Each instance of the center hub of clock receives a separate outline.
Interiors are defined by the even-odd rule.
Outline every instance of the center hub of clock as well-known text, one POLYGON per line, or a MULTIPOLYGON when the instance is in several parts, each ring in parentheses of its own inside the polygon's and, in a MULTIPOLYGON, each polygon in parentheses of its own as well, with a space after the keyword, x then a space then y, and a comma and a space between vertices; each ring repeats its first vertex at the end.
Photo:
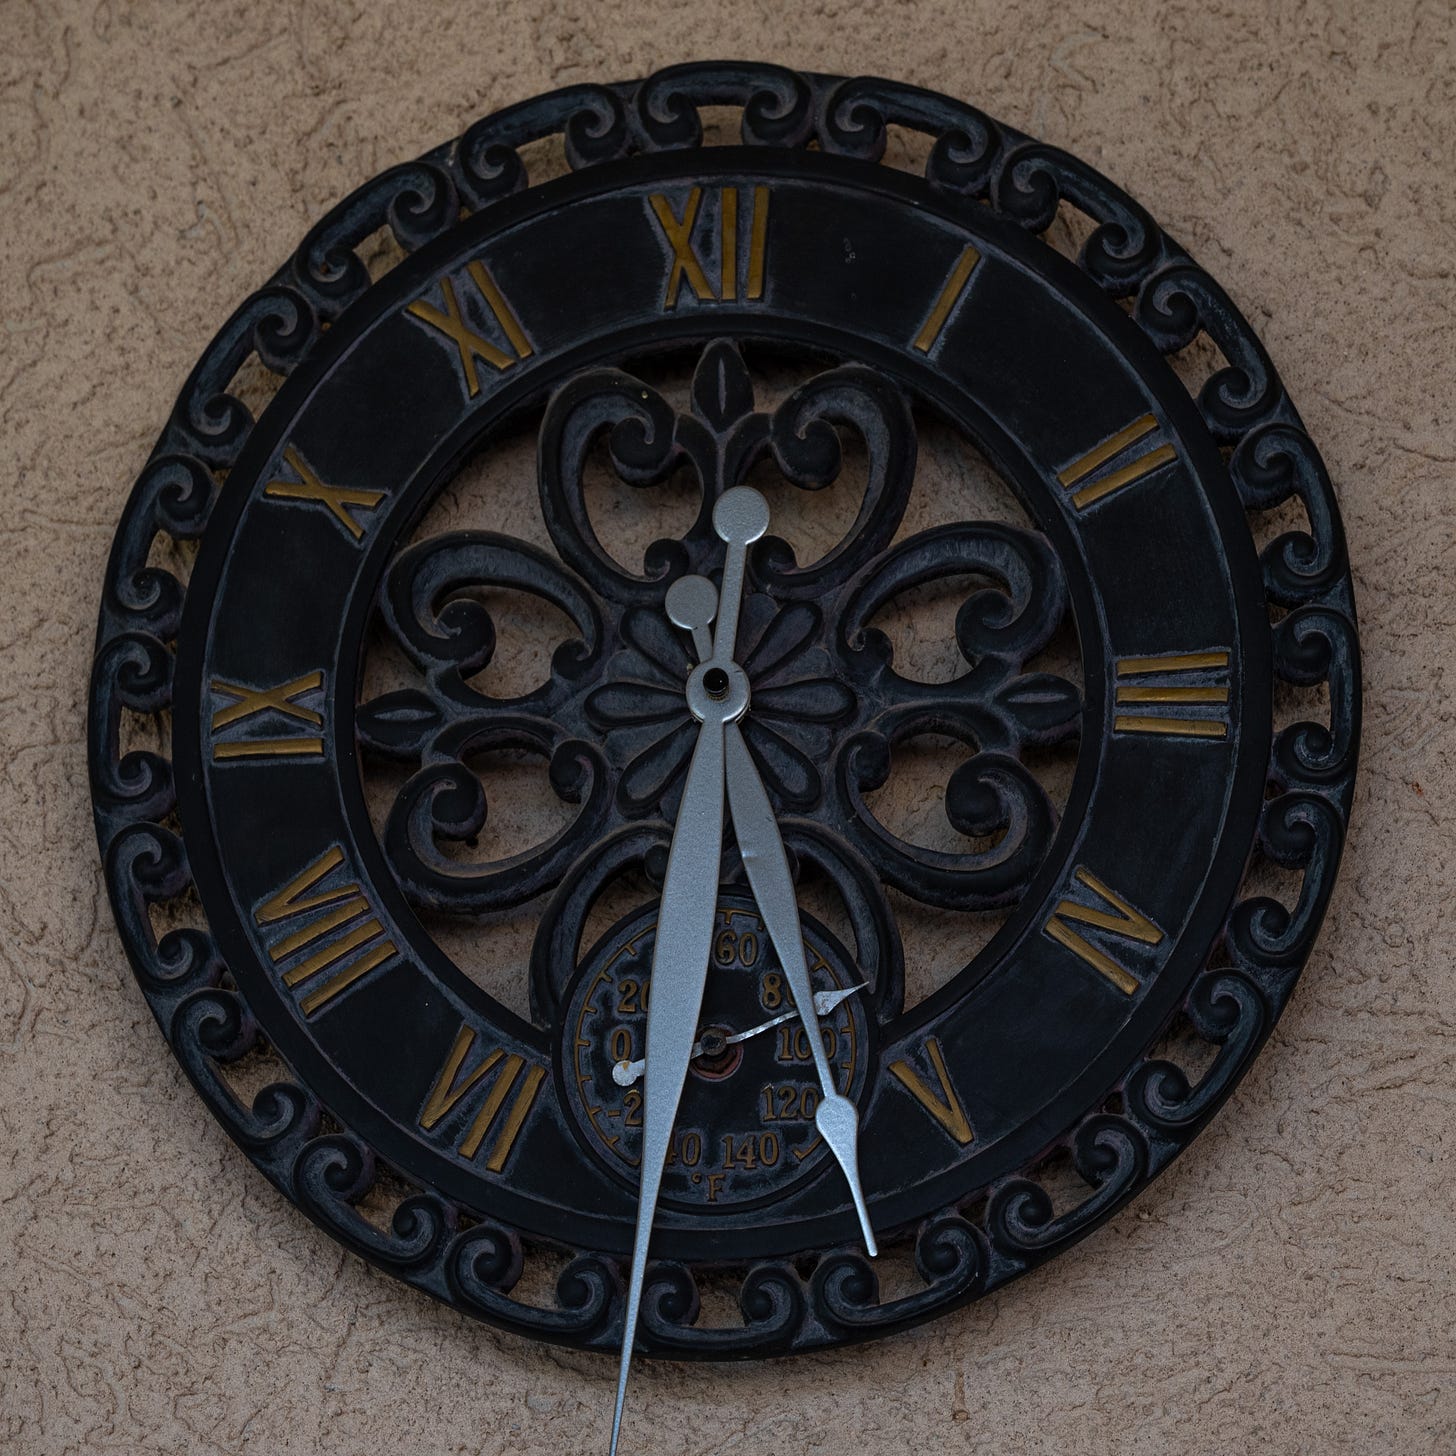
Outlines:
POLYGON ((748 676, 738 664, 731 662, 708 662, 697 667, 687 681, 686 694, 688 706, 694 717, 701 721, 732 721, 741 717, 748 707, 750 694, 748 676))

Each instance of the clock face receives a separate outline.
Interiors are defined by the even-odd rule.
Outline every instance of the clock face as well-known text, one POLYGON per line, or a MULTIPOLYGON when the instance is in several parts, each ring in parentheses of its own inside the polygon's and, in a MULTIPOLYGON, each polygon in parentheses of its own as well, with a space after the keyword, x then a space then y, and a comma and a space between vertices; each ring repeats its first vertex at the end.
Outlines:
POLYGON ((1358 652, 1344 546, 1328 477, 1261 345, 1222 290, 1129 198, 1089 168, 956 102, 892 84, 709 65, 616 87, 574 87, 479 122, 458 141, 373 180, 314 227, 292 260, 230 319, 194 371, 122 518, 103 603, 92 703, 92 783, 109 888, 141 987, 196 1088, 267 1177, 344 1244, 444 1301, 527 1335, 609 1350, 621 1346, 654 1085, 686 915, 695 916, 707 960, 662 1163, 636 1341, 659 1354, 767 1354, 868 1337, 961 1305, 1052 1255, 1108 1217, 1189 1142, 1244 1073, 1293 989, 1331 892, 1350 803, 1358 728, 1358 652), (798 932, 785 939, 741 796, 751 779, 769 806, 757 827, 784 850, 798 932), (882 1253, 872 1264, 825 1103, 853 1108, 864 1202, 882 1253), (722 832, 704 828, 699 760, 720 702, 733 696, 714 796, 722 832), (735 546, 714 506, 747 485, 767 503, 767 531, 735 546), (519 149, 564 135, 565 175, 531 180, 519 149), (739 106, 743 144, 706 144, 698 108, 739 106), (916 170, 881 162, 891 124, 928 141, 916 170), (674 895, 690 859, 699 890, 674 895))

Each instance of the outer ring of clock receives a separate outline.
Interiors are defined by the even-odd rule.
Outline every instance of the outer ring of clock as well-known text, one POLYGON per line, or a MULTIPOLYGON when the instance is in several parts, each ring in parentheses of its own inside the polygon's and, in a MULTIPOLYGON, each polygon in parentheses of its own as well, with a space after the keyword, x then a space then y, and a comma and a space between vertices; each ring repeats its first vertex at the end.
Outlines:
MULTIPOLYGON (((951 219, 1057 281, 1126 348, 1201 480, 1223 482, 1215 508, 1232 528, 1238 512, 1299 498, 1311 529, 1232 554, 1230 602, 1242 625, 1234 653, 1240 766, 1229 780, 1233 822, 1183 974, 1159 976, 1168 994, 1117 1069, 1097 1071, 1008 1147, 1007 1160, 970 1182, 954 1172, 886 1206, 885 1224, 912 1231, 925 1292, 880 1304, 868 1266, 839 1251, 833 1211, 785 1237, 747 1228, 737 1239, 687 1227, 665 1252, 680 1259, 781 1258, 825 1248, 812 1275, 765 1265, 742 1285, 744 1330, 702 1331, 692 1323, 692 1273, 665 1265, 649 1342, 675 1354, 754 1353, 858 1338, 902 1325, 986 1291, 1086 1232, 1152 1177, 1215 1111, 1268 1033, 1306 956, 1332 884, 1353 779, 1358 721, 1358 666, 1348 574, 1328 480, 1259 345, 1227 300, 1122 194, 1079 164, 984 121, 985 173, 953 195, 935 170, 964 155, 972 112, 936 97, 946 113, 925 183, 849 156, 816 156, 782 147, 672 155, 589 167, 514 201, 482 201, 470 222, 395 227, 415 255, 373 289, 350 283, 357 297, 328 296, 338 264, 313 236, 271 290, 292 289, 329 328, 300 345, 258 311, 226 330, 195 373, 123 522, 107 583, 93 690, 93 783, 112 896, 138 977, 183 1064, 235 1137, 306 1212, 365 1255, 476 1314, 545 1337, 610 1347, 620 1336, 611 1262, 624 1251, 599 1225, 539 1227, 503 1196, 411 1164, 403 1142, 308 1060, 306 1043, 263 1006, 244 939, 226 926, 230 884, 206 840, 201 696, 206 669, 199 611, 228 560, 226 528, 245 496, 224 491, 210 521, 182 613, 167 586, 143 578, 135 542, 159 529, 196 535, 212 498, 197 469, 247 481, 270 464, 289 411, 380 317, 464 247, 526 214, 655 182, 685 184, 695 176, 780 177, 860 190, 951 219), (247 345, 292 374, 256 432, 237 425, 222 370, 247 345), (560 1309, 543 1313, 510 1298, 523 1257, 520 1233, 579 1249, 558 1290, 560 1309), (239 1105, 216 1070, 256 1040, 260 1029, 303 1081, 268 1089, 251 1108, 239 1105), (1082 254, 1080 274, 1033 239, 1050 189, 1102 223, 1082 254), (143 714, 176 707, 176 771, 119 752, 120 708, 143 714), (1194 404, 1156 357, 1205 330, 1231 363, 1194 404), (1159 1028, 1179 1009, 1218 1051, 1200 1082, 1148 1053, 1159 1028), (1293 722, 1269 738, 1269 682, 1329 686, 1329 723, 1293 722), (358 1211, 380 1155, 422 1188, 380 1231, 358 1211), (1295 906, 1236 894, 1250 852, 1304 873, 1295 906), (1091 1190, 1081 1206, 1054 1209, 1034 1179, 1035 1168, 1052 1148, 1065 1147, 1091 1190), (211 925, 158 939, 145 906, 177 899, 195 882, 211 925), (163 808, 174 795, 181 799, 185 856, 163 808), (153 648, 174 636, 180 619, 177 670, 153 648), (1135 295, 1131 323, 1104 296, 1135 295), (341 1132, 319 1133, 322 1111, 344 1124, 341 1132)), ((921 92, 729 66, 601 93, 631 115, 653 117, 652 95, 716 97, 732 76, 747 97, 747 130, 806 86, 821 145, 850 119, 901 118, 921 92)), ((667 340, 783 337, 887 367, 926 401, 946 405, 931 359, 889 361, 889 350, 739 312, 701 320, 683 313, 597 339, 576 358, 632 356, 667 340)), ((400 197, 420 198, 418 175, 373 183, 330 216, 349 235, 378 214, 400 222, 400 197)), ((1108 692, 1092 642, 1099 613, 1071 580, 1074 615, 1084 636, 1088 714, 1084 743, 1096 741, 1108 692)), ((356 598, 335 691, 350 702, 363 616, 384 561, 381 556, 356 598)), ((1002 940, 1025 930, 1076 856, 1064 841, 1002 940)), ((1014 481, 1028 467, 988 420, 971 431, 1014 481)), ((414 498, 421 501, 467 445, 467 432, 441 442, 414 498)), ((468 173, 485 155, 476 142, 442 150, 420 165, 468 173)), ((347 775, 354 757, 347 711, 332 723, 334 760, 347 775)), ((1067 823, 1091 791, 1091 756, 1083 753, 1067 823)), ((1065 552, 1070 526, 1043 509, 1036 520, 1065 552)), ((353 806, 359 853, 369 853, 361 799, 353 806)), ((924 1028, 947 1009, 943 997, 912 1017, 924 1028)), ((405 925, 411 914, 396 893, 390 913, 405 925)), ((640 122, 631 151, 652 151, 640 122)), ((446 963, 439 984, 463 993, 446 963)), ((387 870, 369 881, 389 899, 387 870)))

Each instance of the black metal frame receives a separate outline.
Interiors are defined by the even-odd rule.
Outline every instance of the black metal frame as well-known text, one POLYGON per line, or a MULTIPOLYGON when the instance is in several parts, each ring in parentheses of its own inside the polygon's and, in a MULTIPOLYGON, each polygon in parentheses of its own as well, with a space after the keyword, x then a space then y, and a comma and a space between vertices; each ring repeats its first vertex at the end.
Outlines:
MULTIPOLYGON (((187 897, 193 877, 175 819, 176 787, 168 758, 120 747, 125 714, 165 720, 173 700, 173 651, 186 594, 176 577, 146 562, 155 535, 195 541, 205 530, 222 474, 238 463, 254 422, 227 386, 251 355, 283 375, 307 361, 330 325, 371 287, 356 247, 383 225, 411 252, 526 185, 521 146, 560 134, 573 169, 700 145, 699 107, 739 106, 745 144, 878 161, 892 125, 935 138, 924 177, 937 193, 976 201, 1031 235, 1045 231, 1065 202, 1096 223, 1076 263, 1108 297, 1133 299, 1132 319, 1159 351, 1171 355, 1206 333, 1228 363, 1204 383, 1196 405, 1247 511, 1260 513, 1297 498, 1310 526, 1276 538, 1261 555, 1277 680, 1329 689, 1328 722, 1298 721, 1274 736, 1255 851, 1303 878, 1293 907, 1256 894, 1234 904, 1180 1010, 1217 1054, 1196 1085, 1173 1062, 1142 1056, 1106 1100, 976 1203, 948 1206, 910 1231, 923 1290, 881 1303, 872 1266, 849 1248, 824 1251, 807 1279, 790 1259, 759 1263, 741 1278, 742 1329, 698 1329, 695 1275, 680 1262, 656 1265, 644 1300, 645 1348, 674 1356, 758 1355, 870 1337, 966 1302, 1032 1267, 1103 1222, 1189 1143, 1243 1074, 1283 1008, 1312 945, 1333 886, 1353 794, 1360 713, 1358 638, 1345 547, 1329 478, 1259 341, 1227 296, 1127 195, 1082 163, 946 98, 888 81, 799 75, 764 65, 679 66, 635 84, 572 87, 492 115, 420 160, 384 172, 330 212, 271 281, 237 310, 194 369, 123 514, 105 583, 92 684, 90 754, 96 821, 111 898, 137 978, 177 1057, 224 1126, 275 1185, 354 1251, 455 1306, 522 1333, 595 1348, 615 1348, 621 1339, 618 1261, 583 1248, 561 1273, 554 1310, 511 1298, 530 1244, 500 1219, 481 1219, 429 1188, 405 1200, 379 1230, 356 1207, 376 1179, 375 1151, 353 1130, 320 1131, 326 1108, 298 1082, 278 1082, 241 1106, 220 1069, 258 1043, 259 1028, 206 929, 175 929, 158 938, 149 910, 187 897), (1057 1211, 1034 1171, 1054 1148, 1069 1152, 1090 1193, 1074 1207, 1057 1211)), ((440 790, 473 791, 450 776, 461 743, 437 744, 460 700, 457 677, 483 644, 418 640, 419 575, 438 581, 501 543, 479 538, 424 544, 401 558, 384 599, 387 621, 430 677, 428 695, 363 710, 364 742, 397 754, 437 748, 401 800, 387 838, 405 886, 420 902, 478 907, 546 889, 549 876, 461 892, 432 875, 426 851, 440 790)), ((556 566, 533 563, 526 574, 564 604, 590 642, 590 606, 556 566)), ((1008 532, 995 549, 1020 561, 1059 602, 1055 563, 1038 557, 1038 537, 1008 532)), ((732 419, 696 420, 714 450, 747 418, 758 449, 775 441, 775 422, 744 407, 732 419)), ((551 408, 601 412, 622 379, 599 370, 551 408)), ((704 359, 728 394, 744 394, 732 345, 716 346, 704 359)), ((607 853, 645 856, 662 842, 647 825, 622 829, 607 853)), ((533 978, 534 1005, 542 1013, 563 993, 544 954, 533 978)), ((1014 895, 1041 857, 1033 854, 1011 880, 970 892, 974 904, 1014 895)), ((893 454, 895 400, 878 399, 872 431, 893 454)), ((868 551, 846 593, 873 593, 882 562, 868 551)), ((835 383, 873 401, 878 376, 849 367, 835 383)), ((898 1000, 898 943, 890 935, 880 993, 898 1000)), ((575 528, 568 491, 546 492, 564 534, 575 528)), ((567 561, 598 593, 621 588, 593 578, 590 550, 567 561)), ((557 912, 556 939, 573 935, 572 885, 557 912)), ((876 872, 893 883, 896 856, 867 843, 876 872)), ((586 718, 605 732, 613 709, 585 697, 586 718)), ((1034 651, 1036 633, 1006 658, 1006 678, 1034 651)), ((665 462, 620 458, 619 469, 650 475, 665 462)), ((456 792, 446 828, 470 831, 456 792)), ((831 843, 805 826, 798 848, 831 843)), ((1065 731, 1067 713, 1027 731, 1065 731)), ((692 429, 672 435, 690 452, 692 429)), ((793 476, 792 443, 779 462, 793 476)))

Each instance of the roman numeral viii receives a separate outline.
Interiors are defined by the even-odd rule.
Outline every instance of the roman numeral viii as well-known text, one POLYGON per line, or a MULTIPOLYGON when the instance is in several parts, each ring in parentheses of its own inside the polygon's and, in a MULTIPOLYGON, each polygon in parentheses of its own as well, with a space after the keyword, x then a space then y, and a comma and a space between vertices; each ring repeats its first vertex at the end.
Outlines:
POLYGON ((217 706, 211 718, 212 757, 215 762, 293 757, 317 758, 323 755, 323 739, 319 734, 290 732, 250 736, 248 729, 285 720, 315 728, 323 726, 322 713, 299 700, 322 690, 324 679, 323 671, 315 671, 277 685, 259 688, 213 678, 210 685, 217 706), (251 722, 261 717, 261 725, 251 722))
POLYGON ((889 1070, 917 1102, 955 1142, 963 1146, 972 1142, 973 1132, 958 1096, 949 1080, 942 1049, 937 1037, 932 1036, 926 1041, 925 1050, 933 1071, 936 1083, 934 1089, 907 1060, 898 1060, 890 1064, 889 1070))
MULTIPOLYGON (((733 301, 739 296, 740 188, 729 186, 718 189, 716 281, 710 281, 707 267, 694 247, 693 236, 703 199, 703 188, 692 187, 679 214, 665 194, 652 193, 648 200, 653 215, 669 247, 672 259, 662 305, 664 311, 675 309, 682 288, 685 284, 699 301, 733 301)), ((769 197, 769 187, 761 185, 754 187, 747 222, 747 263, 743 297, 748 300, 759 300, 763 295, 769 197)))
POLYGON ((299 1007, 309 1017, 397 953, 397 948, 372 910, 356 881, 336 875, 344 863, 343 851, 335 845, 255 909, 254 920, 259 927, 281 926, 284 932, 268 944, 269 956, 281 969, 282 984, 300 992, 299 1007))
POLYGON ((494 1133, 484 1167, 495 1173, 503 1170, 547 1072, 544 1066, 527 1063, 523 1056, 493 1047, 467 1071, 463 1070, 477 1038, 474 1029, 463 1024, 436 1078, 418 1122, 423 1130, 432 1129, 466 1097, 483 1085, 483 1095, 473 1117, 458 1141, 458 1150, 466 1159, 474 1159, 488 1136, 494 1133))
POLYGON ((1104 932, 1098 939, 1114 946, 1117 939, 1155 947, 1164 939, 1164 933, 1151 920, 1120 897, 1085 868, 1078 866, 1074 872, 1074 880, 1112 910, 1105 909, 1068 897, 1058 903, 1044 926, 1045 934, 1065 947, 1124 994, 1133 995, 1142 984, 1136 975, 1073 926, 1084 926, 1104 932))
POLYGON ((1148 413, 1112 435, 1060 471, 1057 477, 1059 483, 1071 492, 1071 503, 1080 512, 1140 480, 1176 458, 1176 451, 1169 444, 1162 444, 1137 455, 1126 463, 1108 470, 1103 469, 1159 427, 1155 416, 1148 413))

